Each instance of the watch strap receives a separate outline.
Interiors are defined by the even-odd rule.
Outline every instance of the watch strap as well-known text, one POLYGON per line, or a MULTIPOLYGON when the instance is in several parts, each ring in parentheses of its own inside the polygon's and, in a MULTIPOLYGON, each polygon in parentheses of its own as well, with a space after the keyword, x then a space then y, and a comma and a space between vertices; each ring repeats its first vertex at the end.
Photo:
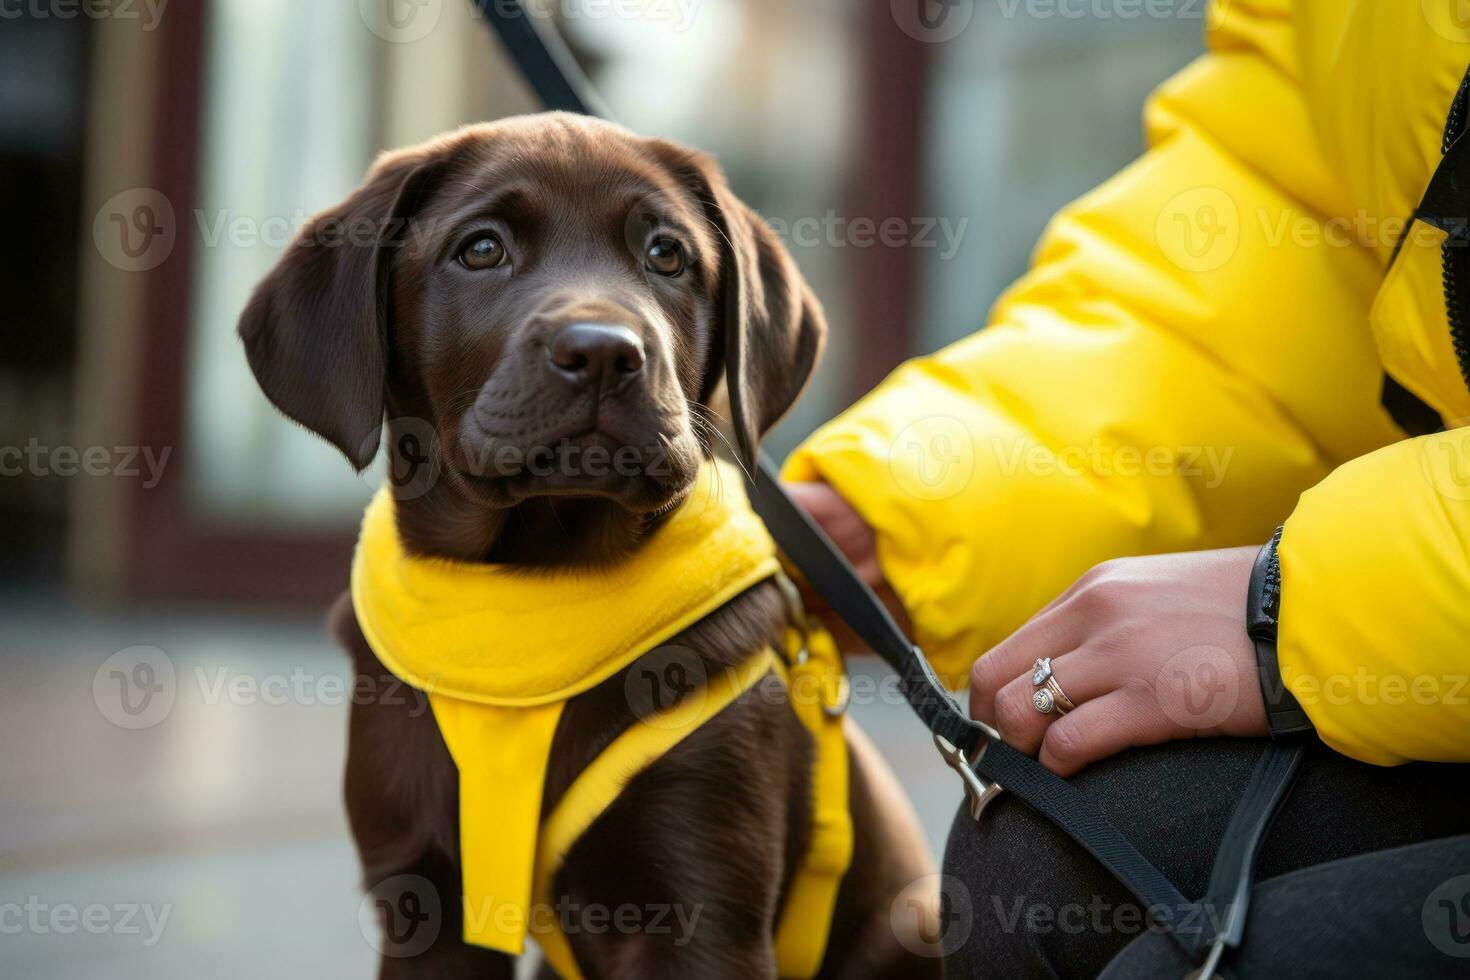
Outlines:
POLYGON ((1286 686, 1280 672, 1277 641, 1281 599, 1280 561, 1277 551, 1283 528, 1278 528, 1270 540, 1259 552, 1252 571, 1247 599, 1247 629, 1255 647, 1258 672, 1270 733, 1274 739, 1313 730, 1313 725, 1296 698, 1286 686))

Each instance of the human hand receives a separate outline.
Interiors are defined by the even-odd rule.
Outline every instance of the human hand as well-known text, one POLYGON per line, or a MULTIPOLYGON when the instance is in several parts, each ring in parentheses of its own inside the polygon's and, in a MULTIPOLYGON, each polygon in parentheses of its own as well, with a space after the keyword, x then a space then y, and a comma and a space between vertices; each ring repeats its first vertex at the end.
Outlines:
MULTIPOLYGON (((885 580, 876 554, 876 534, 856 510, 829 485, 821 482, 786 483, 785 488, 794 501, 808 513, 851 562, 861 579, 873 589, 906 632, 910 629, 907 617, 896 594, 885 580)), ((866 646, 835 616, 821 599, 801 582, 803 601, 808 611, 822 618, 842 650, 849 652, 866 650, 866 646)))
POLYGON ((1258 547, 1232 549, 1114 560, 1095 567, 1015 633, 976 662, 971 674, 971 716, 995 726, 1008 744, 1038 758, 1048 768, 1064 777, 1126 748, 1194 737, 1268 735, 1268 728, 1253 646, 1245 626, 1247 591, 1258 547), (1041 712, 1033 702, 1032 664, 1049 657, 1055 679, 1076 707, 1065 714, 1041 712))

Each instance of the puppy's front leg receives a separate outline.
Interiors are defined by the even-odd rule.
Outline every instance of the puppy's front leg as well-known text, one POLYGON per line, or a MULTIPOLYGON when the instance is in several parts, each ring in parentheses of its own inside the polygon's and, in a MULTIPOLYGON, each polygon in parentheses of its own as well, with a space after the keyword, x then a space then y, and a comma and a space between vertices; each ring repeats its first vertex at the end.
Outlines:
POLYGON ((458 860, 457 773, 424 694, 399 682, 374 656, 360 630, 347 596, 341 597, 329 615, 329 628, 353 660, 354 678, 344 794, 349 821, 362 864, 368 902, 379 923, 374 945, 381 955, 378 976, 384 980, 412 977, 434 980, 510 980, 515 975, 513 958, 462 942, 461 871, 458 860))

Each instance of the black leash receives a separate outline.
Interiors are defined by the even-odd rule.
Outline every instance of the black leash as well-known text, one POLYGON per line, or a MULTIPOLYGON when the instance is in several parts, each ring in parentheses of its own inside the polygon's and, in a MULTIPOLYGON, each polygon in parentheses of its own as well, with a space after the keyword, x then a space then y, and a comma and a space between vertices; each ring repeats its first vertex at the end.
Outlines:
POLYGON ((763 452, 756 472, 748 487, 751 503, 787 557, 798 567, 807 581, 842 621, 898 674, 903 694, 923 722, 935 736, 969 755, 974 753, 992 732, 966 716, 936 676, 926 658, 907 639, 886 608, 816 524, 781 487, 776 464, 763 452))
POLYGON ((883 605, 827 536, 781 487, 775 465, 763 454, 751 490, 751 503, 783 551, 837 616, 897 673, 906 699, 933 734, 948 763, 962 773, 972 816, 978 823, 986 806, 1004 787, 1054 822, 1105 865, 1146 907, 1181 912, 1191 904, 1084 795, 1033 759, 1008 746, 995 731, 967 717, 936 676, 921 651, 906 638, 883 605))
POLYGON ((553 30, 540 24, 529 14, 520 0, 472 0, 479 12, 493 28, 521 74, 547 110, 565 111, 608 119, 612 116, 560 36, 553 30))
POLYGON ((919 648, 910 643, 881 602, 827 536, 781 487, 776 465, 764 453, 750 487, 751 503, 781 548, 837 616, 896 672, 906 699, 933 734, 944 758, 962 776, 972 818, 978 823, 987 804, 1005 789, 1063 830, 1113 874, 1157 922, 1171 927, 1170 934, 1190 955, 1207 960, 1196 980, 1208 980, 1224 956, 1243 942, 1252 881, 1261 843, 1293 782, 1305 751, 1300 745, 1270 744, 1263 753, 1222 837, 1206 897, 1190 903, 1164 874, 1154 867, 1085 795, 1030 757, 1007 745, 996 731, 967 717, 938 679, 919 648))
MULTIPOLYGON (((1304 750, 1275 744, 1266 749, 1230 822, 1218 854, 1207 896, 1200 902, 1190 903, 1083 794, 1030 757, 1008 746, 993 729, 967 717, 918 648, 909 641, 882 604, 832 542, 782 488, 776 465, 763 453, 750 482, 750 501, 783 551, 833 611, 897 673, 904 696, 932 734, 946 762, 962 776, 972 817, 979 822, 988 803, 1005 789, 1065 831, 1126 886, 1155 920, 1165 924, 1192 921, 1218 925, 1213 931, 1184 935, 1174 928, 1169 933, 1196 959, 1210 950, 1197 980, 1208 980, 1224 954, 1242 942, 1250 890, 1258 849, 1297 771, 1304 750)), ((559 36, 529 16, 519 0, 473 0, 546 108, 609 118, 605 108, 559 36)))

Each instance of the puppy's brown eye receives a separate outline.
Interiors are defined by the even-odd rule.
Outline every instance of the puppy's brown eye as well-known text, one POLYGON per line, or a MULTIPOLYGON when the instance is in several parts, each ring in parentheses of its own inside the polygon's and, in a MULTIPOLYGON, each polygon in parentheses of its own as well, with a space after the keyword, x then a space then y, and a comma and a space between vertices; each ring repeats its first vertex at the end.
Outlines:
POLYGON ((656 241, 649 248, 646 255, 646 268, 650 271, 665 276, 676 276, 683 270, 685 263, 683 250, 679 243, 671 239, 664 238, 656 241))
POLYGON ((506 252, 500 240, 492 235, 483 235, 471 241, 460 254, 459 261, 468 269, 478 271, 497 267, 505 261, 506 252))

